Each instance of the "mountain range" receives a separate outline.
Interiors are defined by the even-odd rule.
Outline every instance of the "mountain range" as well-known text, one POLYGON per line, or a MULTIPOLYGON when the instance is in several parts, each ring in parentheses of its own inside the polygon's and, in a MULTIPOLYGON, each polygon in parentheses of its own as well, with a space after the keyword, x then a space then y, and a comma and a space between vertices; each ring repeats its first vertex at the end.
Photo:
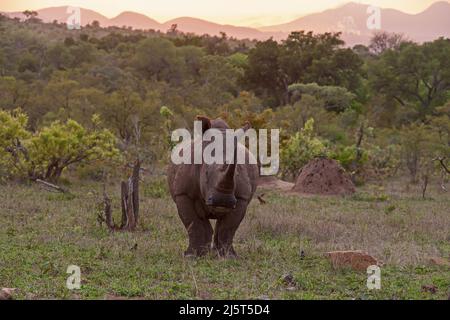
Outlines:
MULTIPOLYGON (((367 20, 371 14, 368 10, 369 5, 351 2, 339 7, 308 15, 287 23, 256 28, 220 24, 192 17, 181 17, 161 23, 143 14, 126 11, 113 18, 109 18, 97 12, 87 9, 81 9, 81 26, 89 24, 96 20, 104 27, 113 26, 121 27, 125 26, 137 29, 150 29, 166 31, 175 23, 178 30, 201 35, 203 34, 218 35, 223 31, 229 36, 243 39, 247 38, 251 39, 264 40, 272 37, 277 40, 285 39, 290 32, 300 30, 313 31, 317 33, 328 32, 342 32, 342 37, 348 45, 367 44, 373 33, 367 26, 367 20)), ((381 30, 389 32, 403 33, 407 38, 419 42, 429 41, 442 36, 450 39, 450 3, 446 1, 438 1, 425 10, 417 14, 409 14, 395 9, 380 9, 381 25, 381 30)), ((66 22, 68 18, 67 7, 53 7, 37 10, 39 18, 46 22, 66 22)), ((16 17, 22 19, 26 17, 20 12, 1 12, 12 18, 16 17)))

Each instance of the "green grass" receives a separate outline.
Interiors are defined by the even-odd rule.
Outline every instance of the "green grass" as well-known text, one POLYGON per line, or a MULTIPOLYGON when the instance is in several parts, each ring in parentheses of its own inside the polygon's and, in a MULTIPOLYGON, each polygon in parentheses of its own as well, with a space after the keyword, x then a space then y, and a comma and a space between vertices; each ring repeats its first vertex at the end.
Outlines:
MULTIPOLYGON (((377 186, 366 186, 351 198, 283 196, 273 192, 266 195, 267 204, 252 203, 235 239, 235 246, 240 258, 233 260, 220 259, 210 256, 198 259, 185 259, 181 256, 187 245, 186 233, 173 204, 162 185, 144 185, 141 203, 141 220, 136 233, 111 233, 97 221, 100 185, 91 183, 83 186, 71 185, 71 195, 52 194, 36 186, 8 185, 0 186, 0 287, 18 288, 16 298, 40 299, 53 298, 76 299, 133 298, 160 299, 448 299, 450 283, 449 268, 429 265, 428 260, 431 256, 448 257, 450 253, 450 200, 448 194, 440 193, 437 188, 430 188, 429 198, 422 200, 418 189, 405 192, 400 184, 394 184, 381 188, 377 186), (381 290, 369 291, 366 286, 367 274, 346 269, 335 270, 324 256, 324 251, 363 249, 384 262, 382 269, 381 290), (79 265, 82 275, 82 286, 80 290, 68 290, 65 285, 67 277, 66 270, 69 265, 79 265), (293 275, 296 285, 292 289, 282 282, 285 273, 293 275), (422 285, 434 285, 438 291, 434 294, 422 292, 422 285), (299 258, 303 249, 306 258, 299 258)), ((119 186, 108 188, 115 205, 117 221, 119 186)))

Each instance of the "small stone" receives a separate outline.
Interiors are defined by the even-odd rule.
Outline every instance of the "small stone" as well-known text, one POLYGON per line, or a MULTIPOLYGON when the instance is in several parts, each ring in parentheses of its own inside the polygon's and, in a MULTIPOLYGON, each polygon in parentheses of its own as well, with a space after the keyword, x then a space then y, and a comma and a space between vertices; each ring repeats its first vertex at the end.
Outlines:
POLYGON ((441 266, 445 266, 450 267, 450 261, 439 257, 431 257, 429 260, 430 263, 434 265, 441 266))
POLYGON ((293 275, 289 273, 285 274, 284 274, 282 279, 283 283, 284 284, 289 287, 295 287, 296 284, 293 275))
POLYGON ((369 266, 374 265, 379 265, 379 262, 373 257, 361 251, 335 251, 326 253, 330 260, 334 268, 338 269, 344 267, 349 267, 356 271, 366 271, 369 266))
POLYGON ((435 294, 437 291, 437 287, 433 285, 423 285, 422 288, 422 292, 428 292, 432 294, 435 294))
POLYGON ((16 289, 14 288, 2 288, 0 291, 0 300, 13 300, 13 294, 16 289))
POLYGON ((285 289, 288 291, 295 291, 296 289, 296 287, 294 286, 290 286, 285 289))

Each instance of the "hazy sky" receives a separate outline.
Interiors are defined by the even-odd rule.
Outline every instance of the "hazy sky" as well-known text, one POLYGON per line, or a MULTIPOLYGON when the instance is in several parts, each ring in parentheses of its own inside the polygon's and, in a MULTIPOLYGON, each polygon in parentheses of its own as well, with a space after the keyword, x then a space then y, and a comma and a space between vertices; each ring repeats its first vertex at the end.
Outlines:
MULTIPOLYGON (((205 19, 216 22, 243 25, 267 25, 286 22, 306 14, 339 6, 351 0, 0 0, 0 11, 21 11, 27 9, 38 9, 46 7, 67 5, 78 6, 95 10, 109 17, 113 17, 123 11, 136 11, 147 15, 161 22, 181 16, 190 16, 205 19)), ((413 13, 420 12, 437 0, 364 0, 355 2, 366 3, 383 7, 399 9, 406 12, 413 13)))

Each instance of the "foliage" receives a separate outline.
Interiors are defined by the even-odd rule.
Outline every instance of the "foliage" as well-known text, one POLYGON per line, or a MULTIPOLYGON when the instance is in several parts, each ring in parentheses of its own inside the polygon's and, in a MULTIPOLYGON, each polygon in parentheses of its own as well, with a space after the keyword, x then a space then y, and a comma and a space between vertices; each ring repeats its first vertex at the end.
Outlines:
POLYGON ((447 92, 450 88, 450 62, 448 58, 450 54, 450 41, 442 38, 431 42, 420 45, 413 43, 403 43, 398 50, 386 50, 377 61, 376 59, 370 67, 371 76, 370 78, 372 87, 374 91, 394 99, 403 106, 409 106, 415 108, 417 114, 417 118, 421 119, 433 112, 436 107, 442 105, 448 97, 447 92))
POLYGON ((93 117, 93 122, 96 126, 92 130, 88 130, 73 120, 68 120, 65 124, 58 121, 53 123, 48 127, 44 127, 34 135, 26 130, 27 118, 19 109, 13 112, 0 111, 0 161, 2 169, 1 177, 20 176, 28 176, 34 179, 38 178, 55 181, 59 178, 65 169, 73 165, 95 163, 97 166, 108 161, 113 161, 118 158, 119 154, 115 146, 116 140, 113 134, 106 129, 99 129, 100 121, 97 115, 93 117))
MULTIPOLYGON (((434 157, 443 156, 440 153, 441 149, 436 136, 436 132, 426 125, 421 123, 415 123, 408 126, 404 126, 400 132, 401 159, 407 169, 410 176, 411 182, 415 183, 418 182, 420 171, 431 168, 434 157)), ((449 150, 447 145, 446 151, 449 150)))
POLYGON ((297 175, 299 169, 311 160, 317 157, 324 156, 326 155, 327 151, 326 145, 318 138, 314 134, 314 119, 309 119, 303 128, 287 141, 286 145, 282 148, 281 152, 282 176, 293 178, 297 175))
POLYGON ((55 122, 48 127, 45 127, 36 135, 31 138, 27 143, 27 147, 30 159, 29 168, 30 173, 33 178, 39 178, 54 181, 60 177, 64 170, 71 166, 76 164, 95 163, 100 164, 108 161, 112 161, 118 157, 118 151, 115 146, 116 140, 113 134, 109 131, 105 129, 94 128, 93 130, 88 130, 73 120, 69 120, 65 123, 55 122))
MULTIPOLYGON (((151 171, 167 164, 170 132, 176 128, 191 128, 196 115, 203 114, 213 117, 222 117, 234 128, 241 127, 247 120, 254 128, 281 129, 280 141, 283 148, 300 148, 294 142, 300 138, 308 120, 314 119, 314 134, 309 138, 325 146, 327 155, 335 157, 353 173, 356 167, 364 176, 379 178, 397 173, 417 171, 415 181, 424 172, 438 173, 436 164, 429 169, 432 156, 449 157, 450 134, 449 39, 441 39, 421 44, 414 43, 397 34, 376 33, 368 46, 345 47, 339 33, 292 32, 284 41, 237 40, 224 34, 217 36, 184 34, 175 25, 166 32, 112 27, 105 28, 94 22, 77 30, 67 30, 66 24, 44 23, 30 11, 26 22, 4 16, 0 20, 0 98, 2 110, 10 112, 19 107, 28 121, 22 126, 28 136, 8 142, 8 153, 2 146, 2 177, 27 175, 39 166, 37 175, 45 175, 43 155, 33 155, 41 160, 33 167, 26 159, 25 146, 55 125, 66 126, 69 120, 82 125, 88 136, 99 130, 92 116, 98 114, 102 120, 102 127, 114 135, 121 157, 130 160, 138 154, 151 171), (373 127, 374 137, 365 136, 359 148, 356 137, 362 121, 373 127), (424 126, 416 132, 414 126, 424 126)), ((97 179, 104 168, 93 162, 78 165, 84 176, 97 179)), ((281 165, 296 169, 301 165, 293 154, 285 151, 290 156, 281 165)))
POLYGON ((28 119, 26 115, 19 110, 15 110, 10 112, 0 110, 0 181, 20 173, 20 168, 18 164, 23 158, 23 154, 20 149, 20 141, 29 138, 30 134, 26 129, 28 119))
POLYGON ((341 147, 337 150, 334 150, 330 156, 332 158, 338 161, 345 169, 350 170, 356 167, 362 167, 368 160, 369 156, 367 150, 361 150, 362 153, 361 157, 358 157, 358 151, 356 145, 349 146, 341 147))
POLYGON ((289 90, 291 97, 291 101, 294 102, 301 100, 302 96, 306 94, 313 96, 323 101, 324 101, 324 106, 328 111, 332 111, 341 112, 350 107, 355 99, 357 97, 346 89, 341 87, 331 86, 320 86, 315 83, 311 83, 305 84, 297 83, 289 86, 289 90))
POLYGON ((311 32, 292 32, 281 45, 272 40, 258 43, 255 48, 250 51, 244 77, 244 83, 253 90, 271 103, 287 103, 290 84, 315 82, 321 85, 341 86, 354 92, 360 84, 362 62, 360 57, 351 50, 342 48, 343 42, 340 38, 340 34, 323 33, 315 35, 311 32))

